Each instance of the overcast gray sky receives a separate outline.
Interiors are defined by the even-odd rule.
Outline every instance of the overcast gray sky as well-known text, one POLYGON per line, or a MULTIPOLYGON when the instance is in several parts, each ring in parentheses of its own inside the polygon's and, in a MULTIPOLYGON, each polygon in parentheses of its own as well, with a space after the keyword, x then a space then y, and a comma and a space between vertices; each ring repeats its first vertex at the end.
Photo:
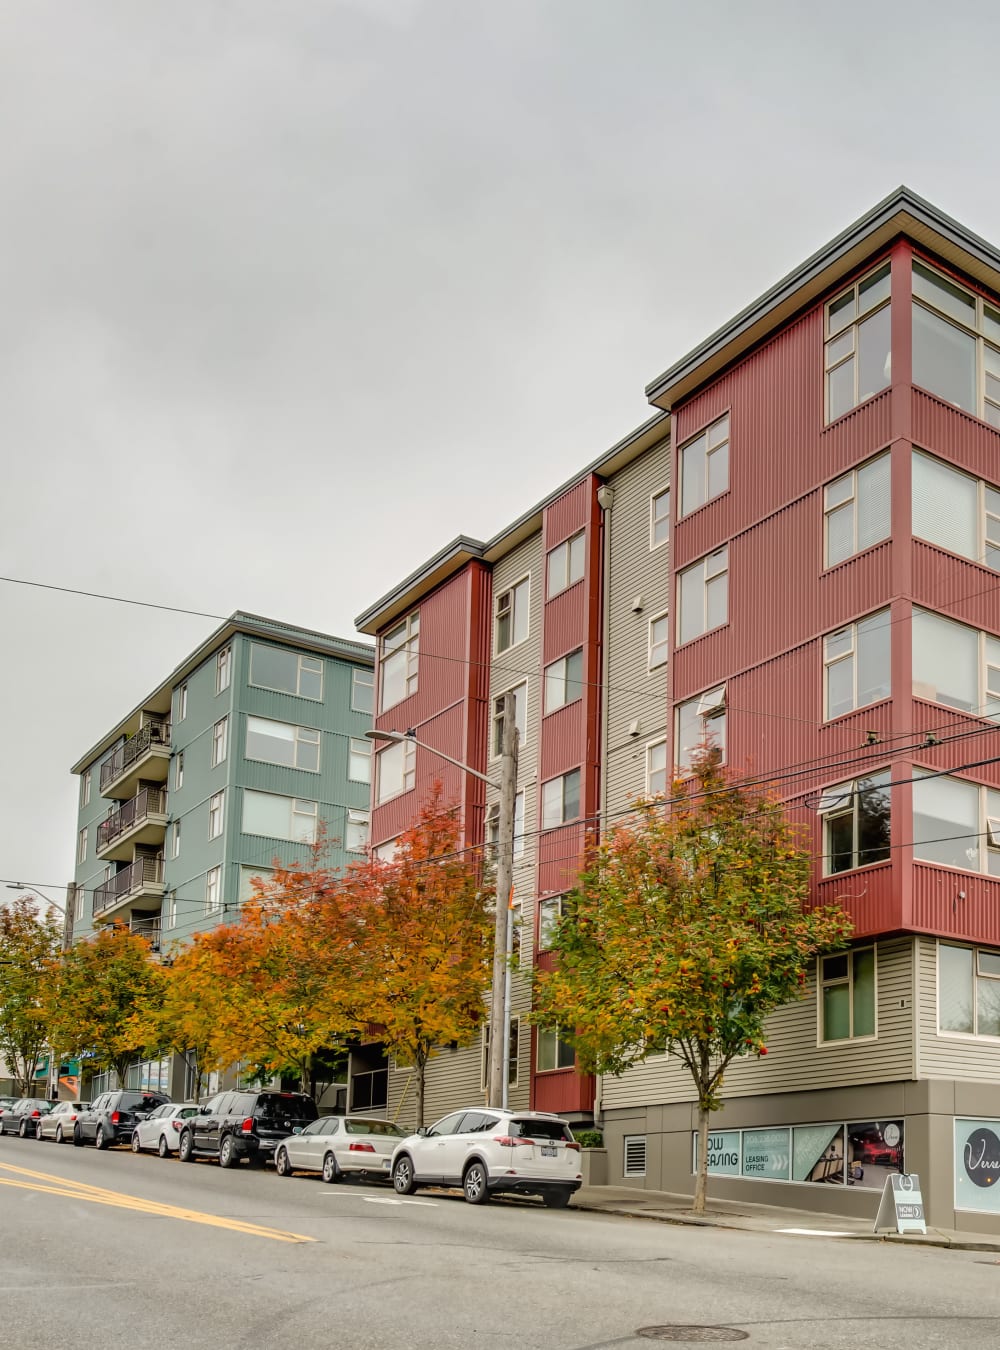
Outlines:
MULTIPOLYGON (((0 443, 4 462, 0 574, 224 614, 239 607, 350 637, 354 615, 458 532, 487 537, 644 419, 643 384, 902 181, 992 240, 1000 239, 995 87, 989 55, 1000 45, 1000 7, 964 1, 811 5, 795 0, 679 4, 669 0, 280 0, 0 0, 0 443)), ((76 792, 68 766, 214 627, 215 623, 0 583, 0 877, 51 884, 72 876, 76 792)))

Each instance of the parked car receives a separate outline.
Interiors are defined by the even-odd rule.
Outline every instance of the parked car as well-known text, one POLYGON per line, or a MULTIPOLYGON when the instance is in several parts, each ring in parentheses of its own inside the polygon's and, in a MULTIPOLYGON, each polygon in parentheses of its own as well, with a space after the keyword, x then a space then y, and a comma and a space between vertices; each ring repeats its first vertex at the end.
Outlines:
POLYGON ((398 1143, 391 1160, 392 1181, 397 1194, 410 1195, 421 1185, 460 1186, 468 1203, 483 1203, 496 1193, 539 1194, 547 1207, 564 1207, 582 1183, 580 1151, 567 1122, 551 1114, 529 1111, 511 1112, 480 1107, 454 1113, 398 1143))
POLYGON ((201 1107, 198 1113, 184 1122, 179 1142, 179 1156, 182 1162, 191 1162, 199 1155, 215 1157, 223 1167, 237 1166, 244 1157, 261 1164, 273 1154, 278 1142, 285 1139, 298 1127, 304 1128, 318 1117, 315 1101, 303 1094, 271 1091, 232 1091, 217 1094, 201 1107))
POLYGON ((3 1120, 5 1115, 9 1118, 14 1109, 19 1103, 26 1099, 13 1097, 0 1098, 0 1135, 4 1133, 3 1120))
POLYGON ((74 1127, 80 1113, 89 1108, 89 1103, 62 1101, 53 1105, 52 1110, 38 1117, 35 1127, 35 1137, 40 1140, 54 1138, 57 1143, 67 1142, 72 1139, 74 1127))
POLYGON ((352 1116, 343 1117, 330 1116, 320 1118, 278 1144, 275 1151, 275 1168, 279 1176, 289 1176, 296 1170, 320 1172, 325 1183, 336 1183, 346 1174, 364 1174, 389 1180, 391 1159, 396 1146, 406 1135, 405 1131, 386 1120, 352 1116))
POLYGON ((92 1141, 100 1151, 116 1144, 130 1142, 136 1124, 159 1106, 169 1102, 169 1096, 157 1091, 127 1090, 117 1089, 100 1095, 90 1107, 79 1114, 73 1130, 73 1143, 78 1147, 92 1141))
POLYGON ((35 1122, 43 1115, 51 1111, 53 1104, 45 1099, 33 1098, 23 1098, 0 1118, 0 1132, 7 1134, 16 1134, 22 1138, 35 1135, 35 1122))
POLYGON ((181 1130, 185 1121, 198 1113, 199 1107, 195 1104, 166 1103, 156 1108, 146 1119, 138 1121, 133 1130, 131 1141, 132 1152, 138 1153, 145 1149, 156 1149, 160 1157, 164 1158, 178 1150, 181 1130))

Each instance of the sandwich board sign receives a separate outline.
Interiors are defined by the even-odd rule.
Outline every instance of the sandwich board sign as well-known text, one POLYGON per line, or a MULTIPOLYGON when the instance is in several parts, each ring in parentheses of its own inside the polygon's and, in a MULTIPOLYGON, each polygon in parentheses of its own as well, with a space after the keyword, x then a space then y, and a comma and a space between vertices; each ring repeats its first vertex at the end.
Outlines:
POLYGON ((910 1232, 926 1234, 926 1224, 918 1174, 891 1174, 886 1178, 873 1231, 877 1233, 880 1229, 894 1227, 899 1234, 910 1232))

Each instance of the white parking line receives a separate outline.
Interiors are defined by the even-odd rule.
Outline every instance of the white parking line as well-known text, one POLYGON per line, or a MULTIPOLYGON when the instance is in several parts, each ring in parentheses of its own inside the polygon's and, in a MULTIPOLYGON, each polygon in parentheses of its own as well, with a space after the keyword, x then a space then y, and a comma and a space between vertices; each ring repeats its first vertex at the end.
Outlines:
POLYGON ((422 1200, 389 1198, 375 1197, 363 1197, 367 1203, 400 1206, 414 1206, 437 1207, 437 1202, 433 1202, 422 1200))
POLYGON ((802 1228, 782 1228, 774 1231, 784 1234, 836 1238, 845 1238, 855 1236, 847 1232, 828 1230, 821 1230, 802 1228))

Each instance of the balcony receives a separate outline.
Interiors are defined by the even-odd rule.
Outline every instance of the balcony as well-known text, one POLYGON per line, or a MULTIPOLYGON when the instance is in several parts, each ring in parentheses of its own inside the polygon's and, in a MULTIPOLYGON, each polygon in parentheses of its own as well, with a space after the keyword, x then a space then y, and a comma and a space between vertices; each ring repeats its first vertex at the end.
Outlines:
POLYGON ((145 938, 150 944, 151 951, 155 954, 159 954, 161 949, 161 916, 139 918, 133 917, 129 925, 129 931, 134 934, 145 938))
POLYGON ((131 737, 101 766, 100 779, 101 795, 120 800, 132 798, 141 780, 157 783, 166 782, 170 757, 170 722, 163 720, 147 722, 131 737))
POLYGON ((103 860, 127 861, 131 856, 135 845, 161 845, 164 840, 167 822, 165 790, 151 787, 142 789, 119 808, 113 810, 99 826, 97 836, 97 856, 103 860))
MULTIPOLYGON (((106 917, 113 912, 127 911, 135 905, 161 901, 164 890, 164 866, 162 858, 138 857, 128 866, 118 872, 95 890, 93 912, 95 920, 106 917)), ((132 920, 133 931, 137 931, 136 925, 140 920, 132 920)), ((142 923, 148 923, 153 921, 145 918, 142 923)))

